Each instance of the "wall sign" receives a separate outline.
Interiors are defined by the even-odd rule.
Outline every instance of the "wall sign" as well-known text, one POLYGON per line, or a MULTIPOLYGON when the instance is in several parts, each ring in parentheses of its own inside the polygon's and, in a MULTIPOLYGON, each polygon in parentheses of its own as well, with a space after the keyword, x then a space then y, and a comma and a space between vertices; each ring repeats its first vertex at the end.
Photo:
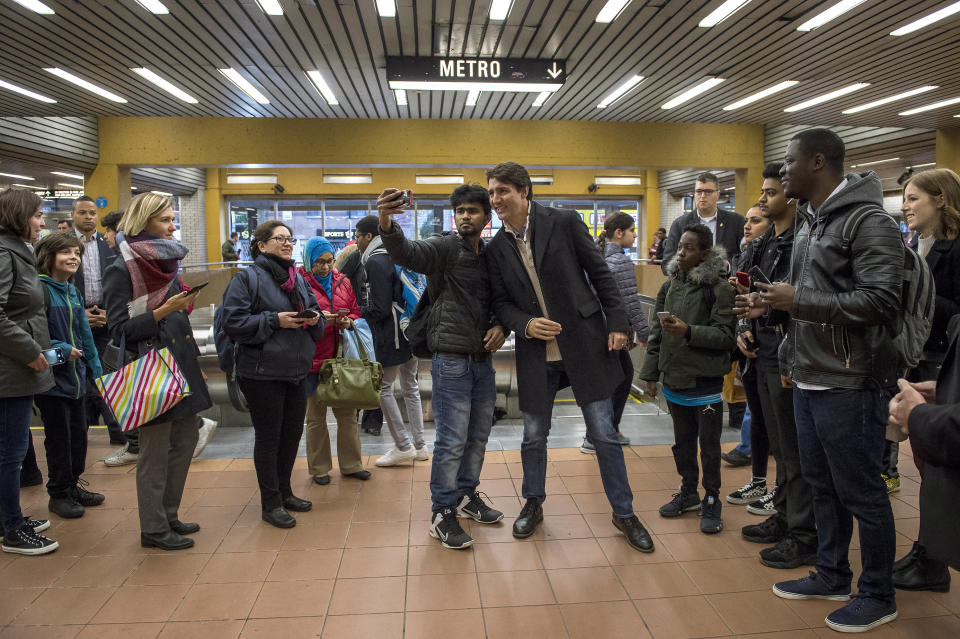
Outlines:
POLYGON ((435 57, 387 57, 387 78, 391 89, 430 90, 466 90, 524 92, 556 91, 564 84, 566 77, 565 59, 475 58, 435 57))
POLYGON ((102 209, 108 207, 108 198, 101 196, 96 199, 95 203, 98 208, 102 209))

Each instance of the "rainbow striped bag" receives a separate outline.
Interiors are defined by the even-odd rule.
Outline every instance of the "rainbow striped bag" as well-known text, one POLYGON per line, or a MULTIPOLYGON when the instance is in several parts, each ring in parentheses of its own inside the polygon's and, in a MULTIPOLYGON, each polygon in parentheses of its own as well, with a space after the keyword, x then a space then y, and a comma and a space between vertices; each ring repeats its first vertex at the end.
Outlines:
POLYGON ((189 386, 169 349, 165 347, 151 350, 146 354, 122 367, 95 380, 98 389, 124 431, 139 427, 172 408, 190 393, 189 386))

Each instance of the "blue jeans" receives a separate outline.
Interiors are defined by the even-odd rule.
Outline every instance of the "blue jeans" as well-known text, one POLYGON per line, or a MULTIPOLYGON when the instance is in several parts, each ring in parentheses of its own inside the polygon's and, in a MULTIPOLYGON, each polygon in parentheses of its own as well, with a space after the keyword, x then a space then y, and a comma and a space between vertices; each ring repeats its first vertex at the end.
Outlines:
POLYGON ((870 389, 859 390, 843 389, 816 391, 794 388, 794 409, 803 479, 812 487, 814 512, 818 533, 817 573, 829 590, 847 589, 853 578, 847 556, 855 516, 858 521, 863 571, 858 582, 860 594, 893 603, 892 569, 895 556, 895 531, 893 514, 881 472, 881 460, 884 446, 888 395, 882 391, 870 389))
POLYGON ((33 400, 32 396, 0 398, 0 521, 4 533, 17 530, 24 525, 24 519, 20 507, 20 469, 27 451, 30 436, 29 423, 33 400))
POLYGON ((745 412, 740 431, 741 436, 739 445, 735 449, 747 455, 751 454, 750 436, 752 417, 750 408, 748 406, 745 412))
POLYGON ((438 353, 433 356, 431 373, 433 382, 432 399, 436 433, 430 483, 433 513, 448 508, 455 508, 464 496, 473 494, 478 488, 487 442, 491 431, 496 398, 495 375, 491 357, 478 361, 438 353))
MULTIPOLYGON (((633 515, 633 496, 629 484, 622 450, 613 421, 613 401, 609 398, 580 406, 586 425, 587 436, 594 445, 605 492, 616 516, 621 518, 633 515)), ((542 504, 546 498, 545 485, 547 461, 547 439, 550 431, 552 411, 544 413, 523 412, 524 430, 521 452, 523 475, 522 492, 524 499, 535 499, 542 504)), ((551 405, 558 389, 563 372, 563 364, 559 362, 547 363, 547 384, 551 405)))

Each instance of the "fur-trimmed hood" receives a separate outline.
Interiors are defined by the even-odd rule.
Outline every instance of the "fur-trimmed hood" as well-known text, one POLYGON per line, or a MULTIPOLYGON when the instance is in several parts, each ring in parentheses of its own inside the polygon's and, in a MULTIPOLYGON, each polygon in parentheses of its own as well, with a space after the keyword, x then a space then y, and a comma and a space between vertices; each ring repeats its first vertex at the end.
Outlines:
MULTIPOLYGON (((693 282, 699 284, 715 284, 725 277, 727 270, 725 264, 727 253, 723 247, 716 245, 710 250, 706 260, 686 273, 686 277, 693 282)), ((674 256, 667 266, 667 274, 671 277, 682 277, 683 271, 679 268, 678 257, 674 256)))

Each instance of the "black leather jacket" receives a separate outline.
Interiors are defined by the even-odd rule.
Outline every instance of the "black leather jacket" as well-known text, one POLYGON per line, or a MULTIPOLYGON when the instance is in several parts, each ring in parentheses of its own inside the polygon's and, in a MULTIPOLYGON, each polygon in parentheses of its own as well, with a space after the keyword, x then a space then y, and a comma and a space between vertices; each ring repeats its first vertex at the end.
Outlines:
MULTIPOLYGON (((796 289, 788 334, 780 349, 781 372, 797 382, 849 389, 890 387, 897 383, 897 361, 891 337, 897 331, 904 262, 903 245, 897 224, 882 211, 882 186, 873 172, 847 175, 844 188, 827 199, 808 223, 797 229, 791 272, 791 282, 796 289), (865 218, 847 250, 842 247, 841 231, 845 216, 864 206, 874 207, 878 213, 865 218)), ((801 206, 809 210, 809 203, 803 202, 801 206)))

